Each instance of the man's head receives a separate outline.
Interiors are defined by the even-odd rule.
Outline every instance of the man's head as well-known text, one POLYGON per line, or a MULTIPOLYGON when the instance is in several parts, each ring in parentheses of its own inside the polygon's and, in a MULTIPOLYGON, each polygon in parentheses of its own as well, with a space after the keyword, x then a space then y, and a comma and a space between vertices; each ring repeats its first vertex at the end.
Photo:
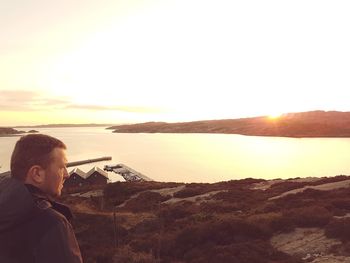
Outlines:
POLYGON ((65 153, 66 147, 63 142, 51 136, 40 134, 34 134, 32 135, 27 135, 20 138, 17 142, 11 157, 11 171, 12 177, 24 182, 35 186, 42 190, 43 192, 52 197, 60 196, 64 181, 68 176, 66 165, 67 161, 65 153))

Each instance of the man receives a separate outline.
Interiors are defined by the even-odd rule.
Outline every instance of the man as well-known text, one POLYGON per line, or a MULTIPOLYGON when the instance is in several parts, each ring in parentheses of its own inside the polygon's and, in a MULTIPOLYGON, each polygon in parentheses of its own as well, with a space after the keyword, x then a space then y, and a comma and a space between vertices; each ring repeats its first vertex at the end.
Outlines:
POLYGON ((35 134, 21 137, 17 142, 11 157, 11 177, 0 179, 0 263, 82 263, 82 258, 70 221, 72 215, 68 207, 54 201, 56 197, 60 196, 63 184, 68 175, 66 167, 67 162, 65 153, 66 147, 64 143, 57 139, 47 135, 35 134))

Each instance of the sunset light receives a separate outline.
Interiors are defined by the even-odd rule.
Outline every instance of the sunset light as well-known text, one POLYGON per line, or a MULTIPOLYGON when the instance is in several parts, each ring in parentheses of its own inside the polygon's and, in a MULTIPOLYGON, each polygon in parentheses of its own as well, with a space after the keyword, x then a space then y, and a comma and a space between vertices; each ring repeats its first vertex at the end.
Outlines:
POLYGON ((274 120, 279 118, 283 115, 280 113, 274 113, 276 114, 272 114, 268 116, 270 120, 271 119, 274 120))
POLYGON ((349 213, 350 193, 350 0, 118 0, 0 0, 0 263, 13 262, 131 262, 249 262, 253 263, 290 262, 350 262, 349 213))
MULTIPOLYGON (((343 33, 350 22, 347 10, 348 2, 340 2, 336 5, 329 1, 295 1, 288 3, 275 0, 262 1, 222 1, 218 2, 191 0, 185 2, 171 0, 142 2, 137 0, 108 1, 102 5, 92 1, 76 1, 74 5, 66 0, 57 2, 54 6, 47 2, 40 2, 39 9, 34 5, 17 5, 9 0, 1 10, 0 22, 3 26, 0 48, 0 95, 1 115, 22 111, 26 123, 45 123, 50 116, 56 116, 61 121, 70 123, 85 120, 117 123, 147 121, 183 121, 236 118, 268 115, 272 112, 295 112, 315 110, 348 110, 347 91, 350 84, 348 76, 350 55, 350 37, 343 33)), ((23 120, 1 117, 0 125, 22 124, 23 120)), ((277 118, 280 114, 273 114, 270 118, 277 118)))

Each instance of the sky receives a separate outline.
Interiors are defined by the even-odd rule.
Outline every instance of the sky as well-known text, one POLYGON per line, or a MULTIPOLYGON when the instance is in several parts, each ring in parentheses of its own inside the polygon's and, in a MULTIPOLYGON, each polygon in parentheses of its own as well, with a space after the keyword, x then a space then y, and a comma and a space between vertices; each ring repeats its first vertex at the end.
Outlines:
POLYGON ((0 126, 30 125, 56 123, 106 123, 110 124, 152 121, 183 121, 236 118, 315 110, 329 110, 350 111, 349 95, 350 85, 350 1, 296 0, 289 1, 283 0, 218 0, 212 1, 200 0, 59 0, 0 0, 0 126))

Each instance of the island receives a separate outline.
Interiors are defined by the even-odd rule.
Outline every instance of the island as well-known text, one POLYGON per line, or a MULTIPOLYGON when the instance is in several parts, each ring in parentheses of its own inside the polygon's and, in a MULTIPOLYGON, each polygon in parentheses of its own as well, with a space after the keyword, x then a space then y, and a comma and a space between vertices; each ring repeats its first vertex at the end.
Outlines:
POLYGON ((107 129, 112 129, 114 133, 203 133, 226 134, 235 134, 255 136, 267 136, 290 137, 350 137, 350 112, 330 111, 312 111, 308 112, 289 113, 276 117, 263 116, 247 118, 218 120, 208 120, 188 122, 169 123, 165 122, 150 122, 134 124, 120 125, 110 127, 107 129))
POLYGON ((66 128, 83 127, 106 127, 112 125, 110 124, 100 124, 90 123, 88 124, 44 124, 40 125, 24 126, 17 126, 14 128, 29 128, 27 127, 34 128, 66 128))
POLYGON ((27 134, 39 133, 39 131, 35 130, 29 130, 28 132, 16 130, 16 129, 8 127, 0 127, 0 137, 5 137, 18 136, 29 133, 27 134))
POLYGON ((24 131, 20 131, 13 128, 5 127, 0 127, 0 137, 17 136, 25 133, 24 131))

